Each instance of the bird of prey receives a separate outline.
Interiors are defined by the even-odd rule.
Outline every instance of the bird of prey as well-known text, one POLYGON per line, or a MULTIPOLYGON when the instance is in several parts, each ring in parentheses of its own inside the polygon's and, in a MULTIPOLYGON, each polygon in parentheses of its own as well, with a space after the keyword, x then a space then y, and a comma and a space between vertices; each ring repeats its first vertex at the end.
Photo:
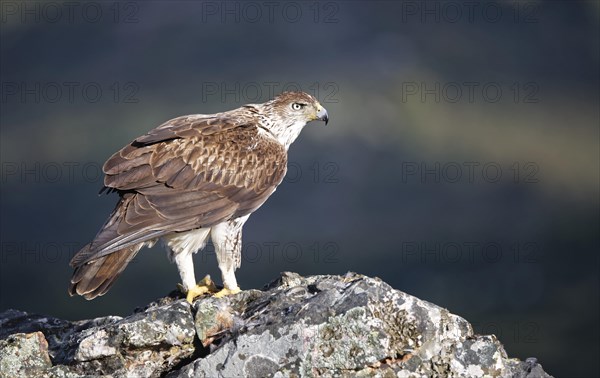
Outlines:
POLYGON ((89 299, 104 295, 142 247, 151 247, 160 239, 166 245, 170 259, 177 265, 182 281, 181 288, 190 304, 196 296, 207 293, 220 297, 240 292, 234 272, 240 266, 242 229, 249 216, 262 205, 282 181, 286 173, 288 149, 309 121, 320 120, 328 123, 328 113, 314 97, 304 92, 284 92, 267 102, 259 104, 249 104, 230 111, 208 115, 197 114, 178 117, 166 122, 133 141, 108 159, 102 168, 105 174, 103 191, 119 193, 119 200, 114 210, 93 240, 79 251, 69 263, 74 269, 69 289, 70 296, 77 294, 89 299), (224 288, 218 292, 208 276, 200 283, 196 283, 192 255, 204 247, 209 235, 214 245, 224 288))

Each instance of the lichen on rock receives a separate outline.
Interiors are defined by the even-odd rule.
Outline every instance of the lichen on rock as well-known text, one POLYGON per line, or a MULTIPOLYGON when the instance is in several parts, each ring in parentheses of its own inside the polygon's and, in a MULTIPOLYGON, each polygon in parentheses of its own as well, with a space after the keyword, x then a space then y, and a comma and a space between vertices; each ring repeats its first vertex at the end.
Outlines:
POLYGON ((494 335, 476 335, 466 320, 442 308, 392 288, 381 280, 352 273, 341 276, 303 276, 287 272, 261 290, 248 290, 226 298, 200 297, 191 306, 176 291, 125 318, 109 317, 73 322, 11 310, 0 313, 0 376, 78 377, 88 375, 167 377, 316 377, 320 376, 399 377, 549 377, 534 358, 523 361, 508 358, 500 341, 494 335))

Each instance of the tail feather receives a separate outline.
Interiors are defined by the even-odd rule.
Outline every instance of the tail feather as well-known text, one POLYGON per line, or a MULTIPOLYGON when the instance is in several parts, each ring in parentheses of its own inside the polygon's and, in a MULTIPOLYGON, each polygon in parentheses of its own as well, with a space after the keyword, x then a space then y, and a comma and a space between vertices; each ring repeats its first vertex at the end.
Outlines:
POLYGON ((117 278, 144 245, 152 246, 147 239, 152 237, 152 230, 134 230, 123 234, 119 232, 119 227, 123 225, 126 220, 127 211, 131 203, 136 201, 137 196, 128 193, 123 195, 113 211, 92 242, 83 247, 70 261, 70 265, 75 269, 73 273, 68 291, 69 295, 81 295, 89 300, 105 294, 114 283, 117 278), (135 236, 139 240, 132 240, 135 236))
MULTIPOLYGON (((98 296, 104 295, 114 283, 116 279, 123 271, 128 264, 135 256, 143 246, 143 242, 139 244, 131 246, 93 260, 76 267, 72 277, 68 292, 72 296, 76 294, 81 295, 90 300, 98 296)), ((81 250, 89 249, 89 244, 81 250)))

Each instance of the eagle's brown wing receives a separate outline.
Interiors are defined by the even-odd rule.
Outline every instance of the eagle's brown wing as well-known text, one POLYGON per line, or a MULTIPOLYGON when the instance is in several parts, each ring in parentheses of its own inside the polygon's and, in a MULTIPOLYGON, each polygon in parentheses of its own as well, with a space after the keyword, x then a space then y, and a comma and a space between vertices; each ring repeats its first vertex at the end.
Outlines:
POLYGON ((193 116, 179 117, 156 128, 113 155, 104 165, 105 186, 120 193, 121 199, 113 213, 90 245, 80 251, 71 261, 71 265, 76 267, 107 255, 174 232, 180 232, 213 225, 249 214, 263 204, 282 180, 286 172, 287 156, 286 149, 265 131, 242 117, 233 117, 224 113, 211 116, 193 116))

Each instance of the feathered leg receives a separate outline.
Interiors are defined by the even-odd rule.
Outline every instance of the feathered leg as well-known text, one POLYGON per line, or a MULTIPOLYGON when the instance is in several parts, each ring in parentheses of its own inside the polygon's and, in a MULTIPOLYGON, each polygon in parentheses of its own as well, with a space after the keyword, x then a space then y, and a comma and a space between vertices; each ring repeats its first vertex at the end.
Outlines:
POLYGON ((213 296, 217 297, 222 297, 228 295, 237 293, 241 291, 237 283, 235 275, 235 269, 241 266, 242 236, 242 228, 248 216, 244 217, 222 223, 213 227, 211 231, 211 238, 215 247, 218 263, 222 276, 224 288, 213 296))
POLYGON ((201 281, 197 284, 196 282, 193 259, 193 254, 204 247, 207 239, 210 232, 210 228, 203 229, 198 229, 183 233, 174 233, 163 238, 170 252, 168 257, 176 263, 181 278, 182 284, 180 290, 186 294, 186 298, 189 303, 192 303, 194 298, 203 294, 211 292, 217 292, 216 287, 208 275, 201 281))

